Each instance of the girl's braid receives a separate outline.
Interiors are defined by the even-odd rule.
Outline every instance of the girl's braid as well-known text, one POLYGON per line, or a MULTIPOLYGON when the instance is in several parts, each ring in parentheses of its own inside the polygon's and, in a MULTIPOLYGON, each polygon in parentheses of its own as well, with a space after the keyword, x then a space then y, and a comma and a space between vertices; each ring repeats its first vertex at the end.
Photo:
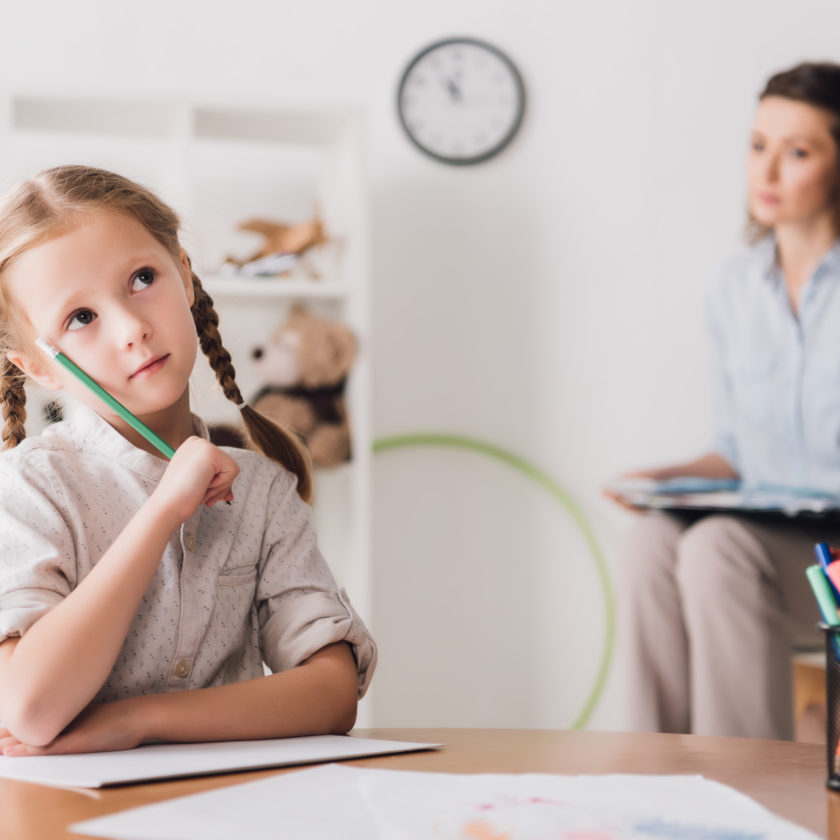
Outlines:
POLYGON ((192 280, 195 297, 192 310, 201 349, 208 359, 226 398, 238 405, 243 402, 241 393, 235 381, 235 371, 230 354, 223 345, 218 328, 219 318, 214 308, 213 300, 203 287, 199 278, 192 271, 192 280))
POLYGON ((226 398, 240 407, 241 416, 251 444, 260 452, 279 463, 297 476, 297 492, 305 502, 310 502, 312 495, 312 483, 311 468, 308 453, 299 439, 291 429, 282 428, 244 403, 241 393, 235 381, 235 370, 229 353, 223 346, 218 328, 219 318, 214 308, 212 299, 204 289, 198 277, 192 272, 194 295, 192 311, 201 349, 208 359, 226 398))
POLYGON ((2 403, 2 412, 5 423, 2 433, 3 449, 9 449, 16 446, 26 438, 25 424, 26 416, 26 393, 24 387, 24 380, 20 370, 11 362, 7 359, 3 359, 2 375, 0 375, 0 403, 2 403))

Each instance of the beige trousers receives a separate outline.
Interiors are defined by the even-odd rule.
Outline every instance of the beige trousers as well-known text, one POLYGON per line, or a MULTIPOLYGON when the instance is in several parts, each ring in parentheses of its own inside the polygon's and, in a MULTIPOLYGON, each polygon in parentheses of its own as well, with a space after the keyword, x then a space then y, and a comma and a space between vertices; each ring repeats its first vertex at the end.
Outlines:
POLYGON ((805 576, 806 567, 816 562, 813 545, 820 540, 840 547, 840 523, 829 524, 816 520, 710 515, 699 519, 665 514, 641 515, 632 529, 617 568, 618 674, 622 683, 629 728, 637 730, 790 739, 793 732, 791 689, 791 651, 797 644, 823 645, 818 607, 805 576))

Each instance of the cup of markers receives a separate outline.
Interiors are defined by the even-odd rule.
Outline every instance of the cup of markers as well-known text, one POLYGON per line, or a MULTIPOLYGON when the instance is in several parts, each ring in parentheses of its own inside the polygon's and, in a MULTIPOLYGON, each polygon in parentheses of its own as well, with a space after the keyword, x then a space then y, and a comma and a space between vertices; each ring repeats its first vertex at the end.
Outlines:
POLYGON ((808 567, 806 574, 817 601, 823 622, 819 625, 825 636, 826 662, 826 706, 827 788, 840 792, 840 551, 822 542, 814 546, 819 564, 808 567))

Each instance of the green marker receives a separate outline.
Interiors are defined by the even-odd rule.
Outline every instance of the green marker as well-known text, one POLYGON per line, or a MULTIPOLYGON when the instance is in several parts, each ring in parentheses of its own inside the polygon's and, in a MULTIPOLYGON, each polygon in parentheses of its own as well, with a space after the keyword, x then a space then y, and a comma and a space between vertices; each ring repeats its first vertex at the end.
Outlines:
POLYGON ((141 421, 97 383, 86 373, 67 357, 43 338, 39 337, 36 341, 37 346, 49 356, 60 363, 97 396, 110 407, 124 420, 169 459, 174 456, 175 450, 141 421))
POLYGON ((840 639, 837 632, 829 628, 840 626, 840 615, 838 615, 838 606, 827 578, 820 565, 815 564, 806 568, 806 575, 818 603, 819 610, 825 623, 823 626, 830 637, 836 660, 840 662, 840 639))
POLYGON ((838 615, 838 605, 833 596, 828 580, 820 566, 815 564, 806 568, 806 574, 818 604, 823 620, 830 626, 840 625, 840 615, 838 615))

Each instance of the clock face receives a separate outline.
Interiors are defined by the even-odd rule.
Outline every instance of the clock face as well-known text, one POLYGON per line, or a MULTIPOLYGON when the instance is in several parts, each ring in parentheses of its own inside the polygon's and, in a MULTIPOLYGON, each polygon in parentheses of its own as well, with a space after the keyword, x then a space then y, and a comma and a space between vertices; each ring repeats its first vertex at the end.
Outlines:
POLYGON ((398 90, 398 111, 402 125, 412 142, 425 153, 442 162, 459 165, 473 164, 486 160, 500 151, 510 142, 520 125, 524 110, 524 86, 520 75, 513 63, 500 51, 486 43, 469 38, 453 38, 434 43, 419 53, 411 62, 403 74, 398 90))

